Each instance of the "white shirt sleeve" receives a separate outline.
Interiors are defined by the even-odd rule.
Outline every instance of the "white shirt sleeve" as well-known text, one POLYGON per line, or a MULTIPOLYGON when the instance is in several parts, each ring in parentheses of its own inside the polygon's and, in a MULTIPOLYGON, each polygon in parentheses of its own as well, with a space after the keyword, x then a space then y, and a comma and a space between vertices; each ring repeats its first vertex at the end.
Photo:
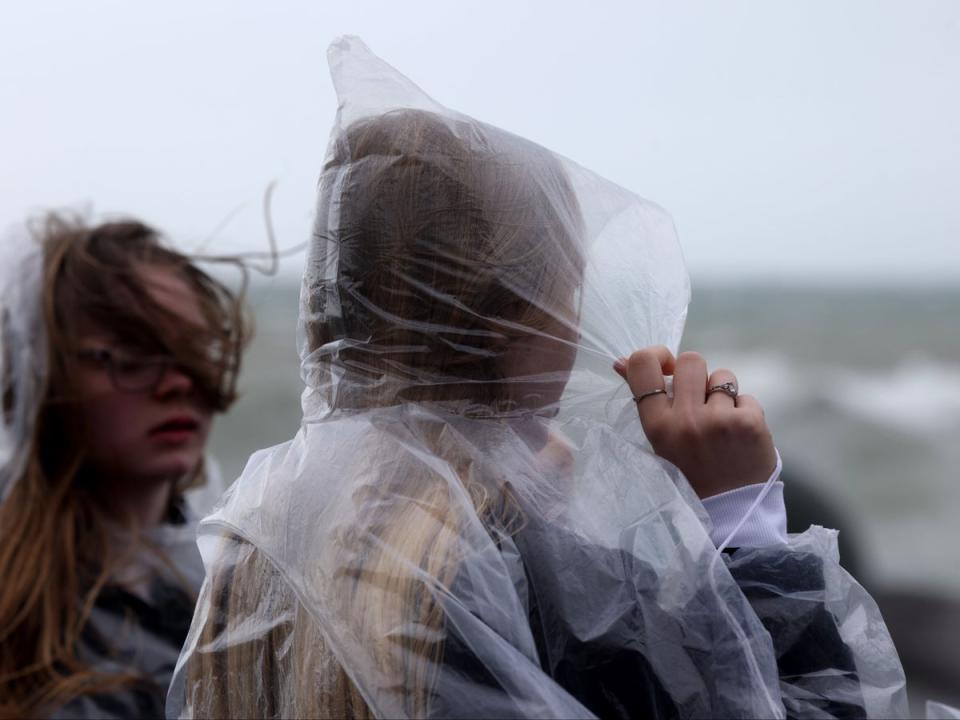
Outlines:
MULTIPOLYGON (((772 485, 767 495, 729 542, 728 547, 753 547, 787 542, 786 512, 783 494, 783 482, 777 479, 772 485)), ((713 524, 711 539, 717 547, 726 539, 740 521, 764 488, 765 483, 758 483, 715 495, 701 500, 713 524)))

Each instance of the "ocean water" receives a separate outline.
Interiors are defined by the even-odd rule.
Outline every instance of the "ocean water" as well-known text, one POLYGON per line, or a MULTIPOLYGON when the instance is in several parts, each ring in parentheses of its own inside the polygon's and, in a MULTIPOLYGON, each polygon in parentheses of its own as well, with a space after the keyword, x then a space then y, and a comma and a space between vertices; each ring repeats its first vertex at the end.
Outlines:
MULTIPOLYGON (((960 598, 960 567, 955 558, 960 542, 960 441, 960 291, 933 289, 720 288, 695 288, 682 348, 703 352, 712 368, 729 367, 737 373, 743 391, 756 395, 764 406, 790 480, 815 494, 829 520, 841 518, 841 541, 857 551, 859 575, 870 588, 908 590, 960 598)), ((215 425, 212 447, 227 482, 238 475, 251 451, 291 438, 300 420, 300 384, 295 342, 298 288, 294 283, 275 281, 253 287, 250 297, 258 332, 247 356, 241 383, 242 397, 233 410, 215 425)))
POLYGON ((713 367, 728 366, 739 374, 742 390, 760 398, 791 477, 812 486, 846 521, 841 529, 856 546, 863 561, 862 577, 873 588, 908 588, 957 596, 960 591, 960 565, 955 560, 960 543, 960 485, 957 481, 960 448, 960 291, 941 289, 869 289, 847 290, 759 288, 737 290, 714 288, 695 292, 683 347, 703 351, 713 367))

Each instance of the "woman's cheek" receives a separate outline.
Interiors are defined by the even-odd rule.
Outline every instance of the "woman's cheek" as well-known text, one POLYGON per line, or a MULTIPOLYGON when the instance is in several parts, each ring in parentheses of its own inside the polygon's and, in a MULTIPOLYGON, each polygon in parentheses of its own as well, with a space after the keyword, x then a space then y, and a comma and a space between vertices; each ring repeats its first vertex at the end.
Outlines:
POLYGON ((82 414, 87 455, 95 464, 122 465, 127 456, 142 452, 138 445, 140 437, 146 431, 141 428, 142 421, 130 406, 129 400, 133 398, 111 396, 110 394, 85 401, 82 414))

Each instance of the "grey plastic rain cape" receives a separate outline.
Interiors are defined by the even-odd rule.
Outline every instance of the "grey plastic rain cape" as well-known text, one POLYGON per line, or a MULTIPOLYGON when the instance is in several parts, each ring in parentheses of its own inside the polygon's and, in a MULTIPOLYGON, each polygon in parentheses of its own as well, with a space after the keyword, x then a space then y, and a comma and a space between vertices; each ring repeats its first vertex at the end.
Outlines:
POLYGON ((328 57, 340 104, 320 182, 314 231, 302 281, 298 343, 303 366, 302 425, 293 440, 256 453, 201 528, 199 542, 208 575, 168 700, 168 714, 183 717, 545 717, 642 716, 655 717, 825 717, 855 710, 886 717, 905 711, 902 670, 875 604, 838 565, 834 534, 817 527, 783 545, 717 556, 702 506, 679 471, 650 452, 627 387, 611 368, 612 360, 654 343, 678 349, 689 297, 688 278, 671 219, 661 208, 524 139, 442 107, 353 37, 333 42, 328 57), (798 637, 771 638, 760 617, 801 634, 814 628, 825 651, 783 676, 777 661, 798 648, 798 637))

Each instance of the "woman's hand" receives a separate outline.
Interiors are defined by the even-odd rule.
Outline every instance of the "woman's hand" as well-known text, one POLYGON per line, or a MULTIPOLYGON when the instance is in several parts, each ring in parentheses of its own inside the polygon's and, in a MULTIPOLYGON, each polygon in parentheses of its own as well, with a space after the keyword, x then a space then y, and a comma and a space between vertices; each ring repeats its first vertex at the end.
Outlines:
POLYGON ((628 383, 635 399, 655 390, 664 390, 666 375, 673 375, 673 398, 661 393, 647 395, 636 402, 644 432, 657 454, 673 463, 682 471, 698 495, 703 498, 748 485, 765 482, 776 468, 777 459, 773 441, 760 404, 751 396, 739 395, 735 398, 725 392, 711 389, 731 382, 735 392, 737 381, 732 371, 721 369, 708 375, 706 362, 701 355, 691 352, 683 353, 676 359, 666 347, 656 346, 637 351, 627 359, 615 362, 614 368, 628 383))

